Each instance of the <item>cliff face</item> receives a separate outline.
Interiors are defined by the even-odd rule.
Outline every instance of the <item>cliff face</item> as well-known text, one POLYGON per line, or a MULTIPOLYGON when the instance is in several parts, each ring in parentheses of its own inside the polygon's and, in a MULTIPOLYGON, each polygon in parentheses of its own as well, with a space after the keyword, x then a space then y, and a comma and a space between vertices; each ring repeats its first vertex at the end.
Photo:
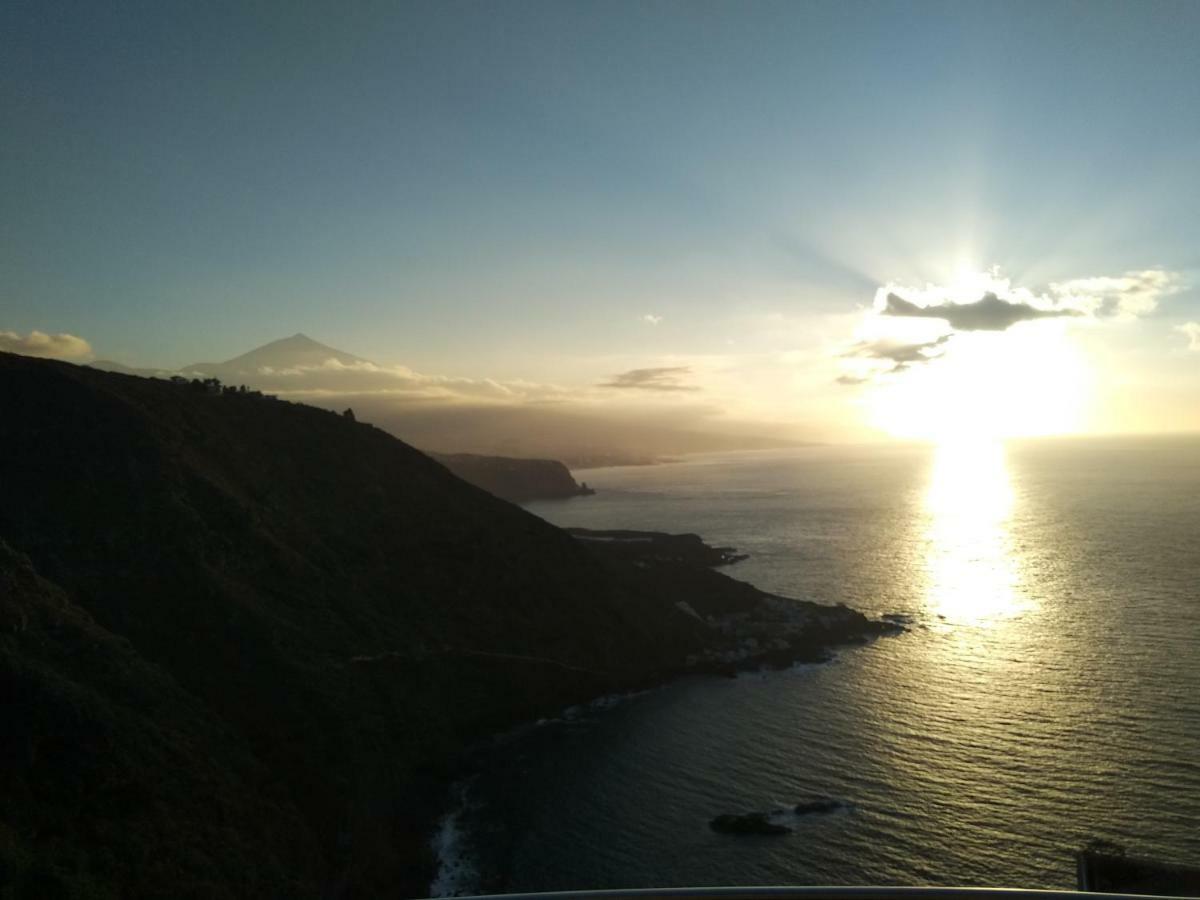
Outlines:
POLYGON ((587 494, 592 492, 579 485, 563 463, 554 460, 499 457, 470 454, 435 454, 430 455, 460 478, 498 497, 518 503, 538 499, 557 499, 587 494))
MULTIPOLYGON (((83 808, 83 843, 35 817, 76 767, 20 744, 8 748, 25 802, 0 805, 0 846, 12 871, 40 860, 64 878, 116 878, 121 895, 138 896, 142 870, 131 864, 112 875, 110 839, 130 821, 149 834, 164 808, 186 829, 192 819, 215 815, 242 856, 274 860, 313 890, 349 884, 367 892, 402 883, 423 836, 407 833, 419 817, 412 785, 472 737, 668 668, 704 641, 700 628, 672 606, 618 580, 573 537, 451 475, 442 466, 379 430, 310 407, 0 354, 0 529, 21 610, 57 603, 71 609, 71 646, 96 647, 95 667, 120 669, 129 689, 97 686, 82 658, 44 643, 45 629, 6 632, 6 690, 10 696, 49 693, 82 712, 77 733, 91 735, 89 721, 116 717, 101 743, 83 741, 97 759, 116 746, 146 778, 115 815, 99 800, 83 808), (134 747, 164 709, 229 749, 208 754, 204 740, 164 737, 160 749, 134 747), (184 753, 171 757, 175 743, 214 760, 246 759, 246 774, 222 782, 184 753), (278 804, 236 815, 239 777, 270 788, 278 804), (175 799, 194 790, 203 811, 184 811, 175 799), (272 834, 292 835, 278 847, 272 834)), ((236 867, 224 874, 234 895, 249 893, 236 867)))
MULTIPOLYGON (((22 896, 375 896, 423 892, 428 833, 446 761, 476 737, 583 699, 678 671, 746 658, 721 616, 762 607, 760 593, 708 569, 685 568, 674 543, 652 560, 616 558, 453 476, 443 466, 383 432, 330 411, 0 353, 0 688, 6 723, 0 734, 0 891, 22 896)), ((829 633, 841 637, 866 627, 861 617, 842 609, 829 633)))

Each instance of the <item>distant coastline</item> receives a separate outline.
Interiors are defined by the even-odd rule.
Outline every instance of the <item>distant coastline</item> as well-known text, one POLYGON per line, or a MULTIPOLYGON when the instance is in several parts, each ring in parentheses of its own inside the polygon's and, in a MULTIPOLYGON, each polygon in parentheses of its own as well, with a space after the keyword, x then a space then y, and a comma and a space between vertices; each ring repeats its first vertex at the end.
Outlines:
POLYGON ((558 460, 503 457, 464 453, 429 453, 431 457, 462 479, 502 499, 517 503, 548 499, 561 499, 594 494, 594 490, 585 483, 577 483, 567 466, 558 460))

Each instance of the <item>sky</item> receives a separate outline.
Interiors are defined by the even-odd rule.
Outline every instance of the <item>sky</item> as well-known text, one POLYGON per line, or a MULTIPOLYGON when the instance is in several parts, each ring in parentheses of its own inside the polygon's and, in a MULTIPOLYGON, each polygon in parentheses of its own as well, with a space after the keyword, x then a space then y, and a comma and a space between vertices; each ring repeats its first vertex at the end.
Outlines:
POLYGON ((229 357, 297 331, 371 361, 379 370, 355 389, 387 397, 389 377, 442 379, 447 402, 537 404, 676 415, 708 426, 810 438, 935 437, 960 427, 1017 434, 1200 430, 1200 5, 1193 3, 617 3, 27 3, 16 0, 0 13, 0 349, 164 369, 229 357))

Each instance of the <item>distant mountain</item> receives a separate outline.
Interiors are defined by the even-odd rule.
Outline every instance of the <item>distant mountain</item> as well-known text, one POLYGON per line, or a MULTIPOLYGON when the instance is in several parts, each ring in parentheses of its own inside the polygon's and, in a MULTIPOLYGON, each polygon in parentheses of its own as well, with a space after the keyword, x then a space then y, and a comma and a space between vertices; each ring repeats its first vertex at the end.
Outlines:
POLYGON ((715 559, 696 541, 575 537, 454 477, 442 465, 378 429, 311 406, 0 353, 0 466, 6 490, 0 513, 0 862, 4 893, 19 897, 284 897, 424 895, 430 870, 429 836, 458 753, 484 735, 596 695, 652 682, 679 672, 727 668, 737 660, 819 658, 824 646, 879 631, 856 612, 772 598, 706 567, 715 559))
POLYGON ((507 462, 524 459, 557 460, 572 468, 606 465, 645 464, 689 453, 766 449, 800 445, 797 441, 756 434, 754 425, 727 426, 725 431, 708 431, 696 421, 661 415, 636 415, 625 409, 582 406, 568 403, 530 403, 440 398, 437 392, 442 385, 457 380, 423 376, 396 366, 386 367, 298 334, 263 345, 227 361, 193 363, 174 372, 131 368, 109 360, 90 364, 93 368, 152 377, 216 378, 228 385, 241 385, 339 411, 352 406, 358 416, 417 446, 457 456, 482 456, 495 461, 485 466, 473 463, 450 466, 458 475, 507 499, 564 496, 562 486, 531 496, 527 487, 547 482, 548 471, 539 463, 529 467, 507 462))
POLYGON ((252 378, 266 370, 278 371, 306 367, 319 367, 332 360, 341 365, 347 366, 370 364, 367 360, 322 344, 301 333, 289 337, 273 341, 234 358, 218 363, 195 363, 182 369, 183 374, 198 373, 205 377, 217 377, 224 381, 252 378))
POLYGON ((226 383, 252 383, 266 373, 317 367, 328 364, 331 360, 342 366, 370 365, 368 360, 336 349, 316 341, 301 333, 270 342, 224 362, 198 362, 176 369, 156 369, 132 367, 114 360, 96 360, 86 365, 99 370, 140 376, 165 378, 174 375, 205 378, 216 377, 226 383))
MULTIPOLYGON (((274 387, 271 376, 304 368, 319 368, 333 364, 346 367, 372 365, 368 360, 322 344, 301 333, 274 341, 226 361, 217 363, 194 363, 176 372, 133 368, 113 361, 97 361, 90 364, 92 368, 124 374, 163 378, 178 374, 188 377, 217 378, 226 384, 274 387)), ((580 488, 562 463, 552 460, 461 454, 443 454, 434 456, 459 477, 497 496, 514 502, 581 495, 589 492, 580 488)))

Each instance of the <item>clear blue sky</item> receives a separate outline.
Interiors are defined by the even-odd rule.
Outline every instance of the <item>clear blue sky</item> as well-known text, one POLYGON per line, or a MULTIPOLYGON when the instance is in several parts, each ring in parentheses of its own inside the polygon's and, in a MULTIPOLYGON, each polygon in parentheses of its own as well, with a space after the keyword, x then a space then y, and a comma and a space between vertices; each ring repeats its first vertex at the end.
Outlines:
MULTIPOLYGON (((724 345, 738 316, 847 313, 888 280, 937 280, 960 255, 1027 284, 1157 267, 1185 273, 1200 267, 1200 3, 571 3, 61 3, 8 1, 0 19, 0 228, 0 330, 70 332, 90 340, 98 355, 153 365, 224 357, 297 330, 364 356, 477 375, 521 376, 525 359, 547 346, 580 355, 628 352, 704 354, 724 345), (644 313, 663 316, 660 328, 638 327, 644 313)), ((1180 319, 1200 316, 1193 291, 1170 309, 1180 319)))

